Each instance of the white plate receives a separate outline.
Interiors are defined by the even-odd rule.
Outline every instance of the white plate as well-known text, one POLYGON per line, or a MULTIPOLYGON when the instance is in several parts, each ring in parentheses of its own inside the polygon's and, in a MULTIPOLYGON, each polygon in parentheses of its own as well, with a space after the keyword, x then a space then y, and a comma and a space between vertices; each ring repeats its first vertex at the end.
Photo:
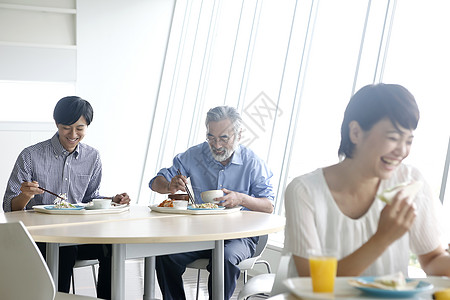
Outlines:
POLYGON ((290 278, 284 281, 284 283, 291 292, 297 296, 303 299, 360 299, 363 293, 360 291, 350 286, 347 282, 351 277, 337 277, 335 283, 335 288, 334 293, 314 293, 312 290, 312 283, 310 277, 297 277, 295 278, 290 278))
POLYGON ((37 212, 49 214, 100 214, 117 213, 121 213, 129 210, 129 205, 114 207, 116 208, 104 209, 66 209, 67 210, 59 209, 46 209, 45 207, 49 205, 36 205, 32 207, 36 212, 37 212))
POLYGON ((228 208, 224 209, 202 209, 198 210, 186 209, 188 210, 177 209, 170 207, 158 207, 157 205, 149 206, 149 208, 153 211, 161 213, 180 214, 202 215, 203 214, 225 214, 232 213, 240 211, 241 207, 228 208))
POLYGON ((385 295, 371 295, 363 292, 351 286, 348 282, 349 279, 355 279, 355 277, 336 277, 335 288, 334 293, 313 293, 312 288, 311 277, 299 277, 287 279, 283 282, 290 292, 303 299, 348 299, 356 300, 367 299, 401 299, 430 300, 433 292, 444 289, 450 288, 450 279, 446 277, 431 276, 431 277, 416 279, 432 284, 434 288, 425 292, 418 294, 413 298, 402 298, 385 295))
POLYGON ((191 206, 190 206, 186 209, 191 210, 221 210, 226 209, 225 207, 221 206, 220 206, 216 208, 207 208, 195 207, 195 208, 191 206))
POLYGON ((121 208, 127 206, 127 204, 124 204, 120 205, 112 205, 108 208, 99 208, 95 207, 92 205, 87 205, 86 204, 85 209, 90 210, 103 210, 107 209, 109 210, 121 208))
MULTIPOLYGON (((416 280, 407 278, 407 282, 417 282, 417 286, 415 288, 407 290, 389 290, 373 287, 361 286, 359 285, 354 287, 362 291, 375 296, 386 298, 400 298, 413 297, 417 294, 432 290, 433 288, 433 284, 422 280, 416 280)), ((367 283, 371 283, 376 279, 372 275, 367 277, 356 277, 355 280, 367 283)))
POLYGON ((80 210, 84 208, 84 206, 82 205, 75 205, 74 203, 74 207, 56 207, 56 205, 48 205, 44 206, 44 209, 51 210, 80 210))

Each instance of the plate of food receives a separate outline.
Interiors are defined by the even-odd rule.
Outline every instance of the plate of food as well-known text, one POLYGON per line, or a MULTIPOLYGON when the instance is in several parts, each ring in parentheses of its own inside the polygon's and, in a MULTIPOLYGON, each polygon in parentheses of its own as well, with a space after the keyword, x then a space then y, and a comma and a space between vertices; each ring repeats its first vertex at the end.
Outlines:
POLYGON ((74 204, 71 203, 61 198, 57 198, 54 202, 54 205, 50 205, 44 206, 44 209, 51 210, 80 210, 85 208, 84 205, 74 204))
POLYGON ((195 204, 188 206, 188 210, 222 210, 226 208, 223 206, 218 206, 217 204, 211 203, 203 203, 201 204, 195 204))
POLYGON ((72 205, 67 207, 63 207, 56 205, 48 205, 44 206, 45 209, 50 210, 80 210, 86 208, 82 205, 78 205, 70 204, 72 205))
POLYGON ((239 212, 241 208, 240 206, 231 208, 227 208, 210 203, 197 204, 188 206, 187 209, 181 209, 174 206, 173 200, 165 200, 160 203, 156 205, 150 205, 149 207, 151 211, 162 213, 177 214, 201 215, 210 214, 227 214, 237 212, 239 212))
POLYGON ((432 290, 434 286, 431 283, 417 279, 405 278, 402 272, 391 274, 384 276, 375 277, 371 276, 365 277, 357 277, 348 281, 350 285, 366 293, 376 296, 382 297, 401 298, 412 297, 417 294, 432 290))

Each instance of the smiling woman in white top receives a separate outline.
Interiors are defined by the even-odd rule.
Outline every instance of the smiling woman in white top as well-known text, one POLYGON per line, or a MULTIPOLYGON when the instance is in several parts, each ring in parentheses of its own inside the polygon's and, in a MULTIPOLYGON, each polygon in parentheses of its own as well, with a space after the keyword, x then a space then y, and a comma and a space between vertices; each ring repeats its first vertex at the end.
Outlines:
POLYGON ((393 84, 377 84, 363 87, 351 99, 346 109, 341 129, 341 144, 338 152, 342 160, 337 164, 319 169, 294 179, 288 186, 285 195, 286 214, 285 251, 293 254, 297 271, 300 276, 309 276, 309 269, 307 251, 311 249, 333 249, 337 251, 338 259, 337 276, 382 275, 402 271, 406 276, 410 252, 417 254, 422 267, 428 275, 450 275, 450 257, 441 245, 441 235, 436 210, 440 204, 439 200, 433 196, 431 190, 418 170, 401 162, 409 155, 414 133, 419 119, 419 111, 413 95, 402 86, 393 84), (398 192, 392 202, 387 204, 379 200, 376 195, 401 183, 419 181, 424 184, 415 196, 411 196, 403 191, 398 192))

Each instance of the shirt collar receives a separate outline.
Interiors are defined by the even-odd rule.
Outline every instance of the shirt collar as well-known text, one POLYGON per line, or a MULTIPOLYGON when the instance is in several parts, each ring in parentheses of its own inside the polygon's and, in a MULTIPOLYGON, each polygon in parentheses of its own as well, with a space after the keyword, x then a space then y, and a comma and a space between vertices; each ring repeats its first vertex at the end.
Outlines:
MULTIPOLYGON (((51 142, 55 155, 67 156, 70 154, 61 144, 59 140, 59 135, 57 131, 54 136, 51 138, 51 142)), ((73 152, 72 152, 75 159, 77 159, 80 152, 80 149, 79 144, 78 144, 73 152)))
POLYGON ((241 165, 243 164, 241 148, 241 146, 240 144, 234 152, 232 156, 231 163, 234 164, 241 165))

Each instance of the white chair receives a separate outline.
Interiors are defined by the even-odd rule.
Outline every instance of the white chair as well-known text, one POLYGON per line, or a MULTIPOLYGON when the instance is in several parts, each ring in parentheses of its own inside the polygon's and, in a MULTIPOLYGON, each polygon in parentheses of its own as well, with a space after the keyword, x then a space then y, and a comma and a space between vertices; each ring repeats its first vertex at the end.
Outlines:
POLYGON ((98 299, 89 297, 56 292, 54 284, 51 275, 42 255, 22 222, 16 222, 12 223, 0 223, 0 282, 1 300, 8 300, 27 299, 40 300, 79 300, 98 299))
MULTIPOLYGON (((96 270, 95 266, 99 264, 99 262, 97 259, 93 259, 91 260, 76 260, 73 269, 75 269, 84 267, 88 267, 90 266, 92 271, 94 283, 94 286, 97 287, 97 279, 96 270)), ((74 273, 72 270, 72 291, 74 295, 76 293, 75 286, 75 282, 74 273)))
MULTIPOLYGON (((255 264, 263 264, 266 266, 268 273, 271 273, 270 264, 266 261, 261 259, 261 256, 267 245, 268 239, 268 235, 259 236, 259 240, 256 246, 255 252, 253 256, 249 258, 242 261, 237 265, 243 273, 244 277, 244 285, 247 281, 248 276, 247 272, 253 268, 255 264)), ((188 268, 198 269, 197 280, 197 284, 196 299, 198 299, 199 294, 200 272, 201 270, 206 268, 209 263, 209 259, 198 259, 193 262, 187 265, 188 268)))
POLYGON ((260 298, 268 298, 288 291, 288 289, 284 286, 283 281, 288 278, 289 265, 291 262, 292 254, 284 254, 280 259, 279 266, 276 274, 272 273, 266 274, 262 274, 252 277, 243 287, 238 295, 237 300, 244 300, 251 296, 257 296, 260 298))

